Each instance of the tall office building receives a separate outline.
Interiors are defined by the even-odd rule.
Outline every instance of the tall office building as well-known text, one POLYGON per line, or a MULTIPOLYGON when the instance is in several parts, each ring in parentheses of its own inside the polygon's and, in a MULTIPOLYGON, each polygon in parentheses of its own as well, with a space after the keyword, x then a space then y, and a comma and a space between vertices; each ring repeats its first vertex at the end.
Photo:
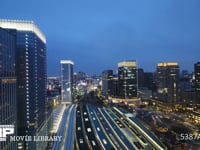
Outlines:
POLYGON ((169 103, 173 103, 179 101, 179 66, 177 62, 162 62, 157 64, 157 75, 156 80, 158 99, 164 102, 169 103))
POLYGON ((113 86, 112 91, 112 95, 111 96, 115 98, 118 98, 119 96, 119 88, 118 77, 117 76, 113 76, 112 83, 113 86))
POLYGON ((144 87, 148 88, 150 90, 154 91, 155 87, 154 84, 154 80, 153 73, 151 72, 145 72, 144 75, 144 87))
POLYGON ((72 61, 68 60, 62 60, 60 61, 61 67, 61 94, 62 102, 64 103, 68 103, 72 102, 73 98, 73 67, 74 63, 72 61))
MULTIPOLYGON (((16 94, 16 84, 15 63, 15 36, 13 35, 8 31, 1 28, 0 29, 0 125, 13 125, 15 130, 13 136, 15 135, 16 137, 17 133, 17 123, 16 94)), ((8 141, 8 139, 4 139, 7 140, 3 142, 3 139, 0 138, 0 149, 3 150, 15 150, 17 145, 13 142, 8 141)))
MULTIPOLYGON (((18 122, 18 135, 22 136, 27 135, 32 136, 44 134, 45 135, 47 134, 46 127, 42 127, 45 123, 46 119, 46 38, 39 29, 32 21, 10 20, 0 20, 0 27, 4 28, 16 35, 16 65, 17 87, 17 98, 18 118, 17 116, 18 122)), ((18 142, 18 149, 30 149, 32 150, 37 149, 41 149, 45 144, 39 146, 39 143, 33 141, 27 142, 28 141, 18 142)))
POLYGON ((190 74, 187 70, 183 70, 180 77, 180 99, 183 101, 195 103, 195 86, 193 84, 195 83, 192 83, 192 74, 190 74))
POLYGON ((200 104, 200 62, 196 62, 198 63, 194 64, 194 68, 195 78, 195 87, 196 99, 196 103, 199 104, 200 104))
POLYGON ((111 96, 113 91, 112 88, 113 90, 113 70, 104 70, 102 73, 102 94, 107 97, 107 96, 111 96))
POLYGON ((137 75, 138 73, 138 86, 139 88, 144 87, 144 70, 142 68, 138 68, 137 72, 138 71, 137 75))
POLYGON ((126 61, 118 63, 118 75, 119 91, 119 96, 126 99, 127 98, 133 98, 137 97, 138 84, 137 73, 137 65, 136 61, 126 61))

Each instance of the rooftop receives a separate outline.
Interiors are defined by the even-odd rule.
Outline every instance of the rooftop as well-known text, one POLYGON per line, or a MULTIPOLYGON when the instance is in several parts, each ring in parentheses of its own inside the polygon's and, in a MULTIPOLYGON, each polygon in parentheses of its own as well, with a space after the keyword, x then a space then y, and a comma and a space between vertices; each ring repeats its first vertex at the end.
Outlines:
POLYGON ((40 30, 34 23, 33 21, 17 20, 4 19, 0 19, 0 27, 7 29, 16 29, 18 31, 31 31, 35 33, 44 43, 46 43, 46 39, 44 35, 40 30))
POLYGON ((178 62, 160 62, 162 63, 158 63, 157 66, 160 67, 174 66, 178 66, 178 62))

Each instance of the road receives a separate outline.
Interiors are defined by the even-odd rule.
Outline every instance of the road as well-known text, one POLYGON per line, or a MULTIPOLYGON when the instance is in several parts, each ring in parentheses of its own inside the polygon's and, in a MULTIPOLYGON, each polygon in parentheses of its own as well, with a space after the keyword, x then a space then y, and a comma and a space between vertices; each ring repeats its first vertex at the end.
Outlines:
POLYGON ((103 149, 108 150, 112 149, 114 148, 114 144, 110 142, 112 141, 109 140, 109 138, 105 132, 103 126, 101 124, 99 119, 96 115, 95 111, 93 109, 94 106, 93 106, 89 104, 88 103, 87 108, 88 112, 90 117, 90 119, 92 123, 93 130, 100 141, 101 145, 102 145, 103 149))
POLYGON ((80 107, 80 105, 77 106, 76 115, 76 144, 77 142, 76 148, 81 150, 85 150, 89 149, 88 145, 87 145, 83 131, 82 120, 81 112, 80 107))
POLYGON ((88 112, 85 105, 82 105, 82 112, 81 110, 82 119, 83 125, 82 123, 84 130, 83 128, 83 133, 85 133, 86 142, 88 139, 88 146, 92 148, 90 149, 99 150, 101 149, 101 146, 98 139, 97 139, 95 135, 92 127, 90 118, 89 117, 88 112))
POLYGON ((107 150, 115 149, 124 150, 145 149, 145 150, 153 148, 156 149, 165 149, 160 141, 138 121, 135 117, 131 116, 127 116, 126 112, 120 110, 116 111, 115 109, 95 106, 90 104, 80 103, 82 104, 73 104, 66 106, 65 110, 63 114, 61 123, 60 123, 58 131, 56 135, 58 136, 62 136, 62 142, 58 141, 53 143, 53 150, 74 150, 72 149, 83 150, 91 149, 98 150, 107 150))

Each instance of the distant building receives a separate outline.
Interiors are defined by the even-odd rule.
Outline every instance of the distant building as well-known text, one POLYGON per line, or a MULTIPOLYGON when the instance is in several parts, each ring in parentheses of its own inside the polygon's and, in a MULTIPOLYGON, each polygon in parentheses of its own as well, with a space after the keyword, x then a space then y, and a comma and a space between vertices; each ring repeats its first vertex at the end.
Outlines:
POLYGON ((115 97, 119 97, 119 85, 118 80, 119 82, 118 77, 115 77, 114 75, 112 82, 113 83, 112 94, 111 96, 117 98, 115 97))
MULTIPOLYGON (((23 136, 27 135, 31 136, 40 135, 47 135, 47 129, 45 124, 46 118, 46 39, 44 35, 34 23, 33 21, 9 20, 0 20, 0 27, 4 28, 16 35, 16 65, 17 87, 17 105, 18 111, 17 109, 18 115, 17 119, 18 121, 18 135, 23 136)), ((30 150, 46 148, 45 147, 47 143, 43 142, 42 144, 38 142, 37 144, 33 141, 18 142, 18 149, 32 149, 30 150)))
POLYGON ((78 72, 77 75, 77 80, 86 80, 87 77, 86 73, 82 72, 78 72))
POLYGON ((68 60, 62 60, 60 61, 61 67, 61 98, 63 103, 71 103, 73 99, 72 96, 73 98, 73 71, 73 67, 74 63, 72 61, 68 60))
POLYGON ((60 86, 60 78, 58 77, 48 77, 47 80, 47 89, 49 89, 54 88, 52 89, 56 88, 59 88, 60 86))
POLYGON ((156 79, 158 99, 164 102, 169 103, 174 103, 178 101, 179 101, 179 66, 177 62, 162 62, 157 64, 157 75, 156 79))
POLYGON ((192 90, 192 75, 190 74, 185 70, 183 70, 180 78, 180 83, 181 87, 180 85, 181 91, 188 91, 192 90))
POLYGON ((78 73, 74 73, 73 82, 74 85, 73 86, 74 97, 77 97, 79 94, 79 96, 85 94, 86 90, 86 81, 87 77, 86 73, 82 72, 76 72, 78 73))
POLYGON ((140 100, 148 100, 148 101, 152 99, 152 91, 145 87, 141 88, 143 87, 139 88, 138 89, 138 97, 142 99, 140 100))
POLYGON ((182 70, 181 77, 182 78, 188 78, 192 75, 189 74, 188 70, 182 70))
POLYGON ((126 61, 118 63, 118 75, 119 91, 119 96, 126 99, 127 97, 128 99, 137 97, 138 84, 137 73, 137 65, 136 61, 126 61))
POLYGON ((144 72, 144 87, 148 88, 150 90, 154 91, 155 90, 154 77, 152 72, 144 72))
MULTIPOLYGON (((8 31, 1 28, 0 29, 0 125, 14 125, 15 129, 15 133, 11 136, 16 136, 17 134, 17 118, 16 89, 16 83, 15 62, 15 36, 8 31)), ((15 142, 6 141, 4 142, 0 140, 0 149, 3 150, 7 149, 9 150, 13 150, 17 149, 16 144, 15 142)))
POLYGON ((113 70, 106 70, 102 72, 102 95, 104 95, 106 97, 111 96, 113 91, 112 88, 113 90, 113 70))
POLYGON ((198 63, 194 64, 194 68, 195 78, 195 87, 196 99, 196 103, 200 104, 200 62, 196 62, 198 63))
POLYGON ((195 91, 192 81, 192 74, 189 74, 187 70, 183 70, 180 78, 180 95, 181 101, 186 102, 195 103, 195 91))
POLYGON ((142 68, 138 68, 137 72, 138 70, 138 87, 141 88, 139 87, 144 87, 144 70, 142 68))

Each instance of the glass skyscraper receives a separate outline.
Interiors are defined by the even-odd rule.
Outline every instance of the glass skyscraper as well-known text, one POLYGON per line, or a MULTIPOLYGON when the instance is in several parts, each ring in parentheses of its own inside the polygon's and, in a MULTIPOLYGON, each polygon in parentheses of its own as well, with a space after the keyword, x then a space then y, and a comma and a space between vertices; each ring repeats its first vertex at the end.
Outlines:
POLYGON ((157 70, 156 81, 157 89, 158 99, 164 102, 169 103, 174 103, 178 101, 179 101, 179 66, 177 62, 162 62, 157 64, 157 70))
POLYGON ((113 93, 113 70, 104 70, 102 73, 102 95, 106 96, 107 97, 113 95, 112 91, 113 93))
MULTIPOLYGON (((15 35, 12 34, 8 31, 1 28, 0 29, 0 125, 13 125, 15 128, 15 136, 17 132, 17 125, 16 96, 16 84, 15 63, 15 35)), ((15 150, 17 145, 13 142, 7 141, 9 140, 2 142, 4 141, 0 140, 0 149, 3 150, 15 150)))
POLYGON ((131 98, 136 98, 137 96, 138 87, 137 70, 137 65, 136 61, 132 60, 130 61, 126 61, 118 63, 118 75, 119 91, 119 96, 126 99, 126 98, 130 99, 131 98))
MULTIPOLYGON (((46 128, 42 128, 45 123, 46 117, 46 38, 39 29, 32 21, 10 20, 0 20, 0 27, 4 28, 16 35, 16 66, 17 88, 17 106, 18 118, 17 116, 18 122, 18 135, 27 135, 32 136, 39 135, 47 133, 46 128)), ((36 142, 32 141, 26 142, 18 143, 18 149, 30 149, 32 150, 42 148, 36 142)))
POLYGON ((64 103, 68 103, 72 102, 73 98, 72 99, 73 95, 73 67, 74 63, 72 61, 68 60, 62 60, 60 61, 61 67, 61 94, 62 102, 64 103))
POLYGON ((194 64, 194 68, 195 78, 195 87, 196 99, 196 103, 199 104, 200 104, 200 62, 198 62, 194 64))

